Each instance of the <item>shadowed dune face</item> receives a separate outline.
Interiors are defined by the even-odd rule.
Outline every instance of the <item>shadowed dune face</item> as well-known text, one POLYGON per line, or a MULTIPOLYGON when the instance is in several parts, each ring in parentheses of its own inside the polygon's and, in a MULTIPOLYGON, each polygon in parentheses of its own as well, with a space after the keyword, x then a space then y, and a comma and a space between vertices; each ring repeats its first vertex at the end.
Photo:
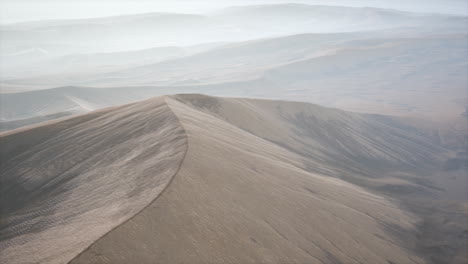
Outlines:
MULTIPOLYGON (((188 151, 180 170, 169 187, 158 199, 136 216, 103 237, 70 263, 127 263, 131 261, 142 263, 322 263, 425 263, 411 249, 410 244, 415 241, 417 217, 401 209, 395 202, 345 181, 314 172, 308 168, 307 160, 317 166, 324 163, 322 170, 336 176, 338 171, 353 170, 352 165, 336 161, 334 169, 327 159, 334 147, 330 142, 324 141, 322 146, 312 144, 313 135, 306 146, 295 137, 302 127, 286 118, 289 114, 304 112, 308 115, 319 117, 324 123, 316 123, 323 129, 333 129, 322 125, 344 119, 372 123, 372 119, 340 111, 306 104, 240 99, 226 99, 195 95, 181 95, 167 100, 169 106, 179 118, 187 133, 189 145, 188 151), (301 145, 311 153, 316 152, 316 156, 306 156, 294 149, 301 145), (283 142, 285 148, 273 142, 283 142), (325 152, 330 147, 330 153, 325 152)), ((400 161, 388 153, 379 153, 377 149, 382 142, 355 142, 351 140, 347 144, 369 149, 369 155, 384 163, 400 161)), ((359 123, 354 127, 362 127, 362 137, 368 127, 359 123)), ((400 138, 400 144, 407 143, 404 138, 400 138)), ((396 147, 388 151, 403 151, 396 147)), ((341 130, 350 132, 346 126, 341 130)), ((435 150, 428 147, 427 152, 435 150)), ((356 175, 360 172, 349 172, 356 175)))
POLYGON ((159 98, 70 118, 36 127, 5 133, 1 136, 2 172, 2 206, 5 210, 0 236, 1 259, 13 263, 35 262, 60 263, 354 263, 429 263, 434 251, 440 252, 437 260, 448 263, 454 258, 464 260, 463 251, 452 251, 453 247, 461 248, 461 244, 446 244, 445 233, 457 235, 468 227, 462 221, 467 209, 454 203, 447 208, 441 199, 440 204, 419 203, 419 197, 427 201, 443 193, 428 175, 452 155, 409 124, 382 116, 352 113, 304 103, 231 98, 221 98, 188 94, 159 98), (436 241, 426 233, 439 221, 448 221, 450 228, 441 231, 436 241), (446 217, 441 209, 457 212, 458 222, 446 217), (429 219, 424 210, 438 213, 429 219))
POLYGON ((161 97, 145 102, 105 110, 14 133, 4 134, 0 137, 1 148, 0 203, 1 212, 0 233, 0 263, 65 263, 87 247, 94 241, 135 214, 157 197, 178 170, 186 150, 186 139, 185 134, 176 117, 169 109, 161 97))
POLYGON ((361 178, 360 185, 364 179, 370 184, 378 184, 379 178, 400 172, 429 171, 441 166, 446 158, 447 151, 428 140, 427 136, 420 133, 417 127, 409 125, 404 126, 397 121, 390 125, 384 116, 352 113, 335 109, 327 108, 305 103, 264 100, 238 99, 203 97, 192 97, 188 95, 182 95, 186 100, 188 104, 203 111, 207 111, 219 118, 254 135, 267 140, 301 156, 303 162, 308 170, 315 172, 333 176, 344 177, 349 181, 356 177, 361 178))
POLYGON ((468 41, 468 10, 459 10, 467 0, 395 0, 392 5, 383 0, 312 0, 302 1, 258 0, 148 1, 75 1, 70 5, 57 0, 47 0, 31 14, 32 0, 1 0, 0 20, 29 21, 0 24, 0 264, 50 263, 55 264, 249 263, 386 264, 468 264, 468 41), (47 13, 47 20, 33 21, 47 13))

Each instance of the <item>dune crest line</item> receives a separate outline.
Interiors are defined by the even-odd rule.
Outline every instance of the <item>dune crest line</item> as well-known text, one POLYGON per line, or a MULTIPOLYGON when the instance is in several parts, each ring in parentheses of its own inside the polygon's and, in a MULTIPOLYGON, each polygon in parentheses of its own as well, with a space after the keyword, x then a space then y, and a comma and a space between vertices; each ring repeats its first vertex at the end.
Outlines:
MULTIPOLYGON (((382 144, 389 144, 366 132, 377 129, 389 137, 395 137, 393 131, 369 117, 309 104, 276 101, 213 97, 196 94, 166 96, 166 102, 184 127, 189 147, 179 170, 162 194, 152 203, 128 221, 108 233, 69 263, 74 264, 97 263, 232 263, 360 263, 425 263, 422 257, 407 248, 415 237, 418 217, 402 209, 392 200, 350 182, 326 174, 346 172, 349 181, 354 177, 362 182, 375 184, 374 180, 365 174, 363 159, 376 159, 389 166, 400 161, 395 155, 407 151, 406 138, 396 139, 399 144, 382 153, 382 144), (361 158, 336 153, 335 148, 362 146, 361 158), (347 122, 351 131, 330 127, 337 135, 324 135, 320 132, 337 122, 347 122), (335 144, 328 137, 346 140, 341 145, 335 144), (338 160, 346 160, 351 166, 344 164, 340 166, 338 160), (306 143, 311 149, 300 149, 306 143), (358 245, 352 241, 364 241, 358 245), (321 146, 316 141, 325 142, 321 146)), ((429 152, 435 150, 422 144, 417 151, 429 152)))
MULTIPOLYGON (((189 146, 189 145, 187 141, 185 150, 182 158, 176 171, 163 188, 157 195, 154 199, 145 206, 138 212, 134 215, 128 219, 107 232, 97 239, 86 248, 83 250, 69 261, 66 263, 72 263, 75 259, 80 257, 81 254, 87 250, 88 250, 97 242, 108 234, 115 230, 116 229, 120 226, 123 225, 129 221, 130 221, 149 206, 156 202, 157 199, 163 195, 163 194, 171 184, 181 168, 188 150, 189 146)), ((172 110, 168 103, 166 101, 166 96, 163 96, 166 105, 175 116, 184 132, 184 133, 186 137, 186 133, 184 128, 178 117, 172 110)), ((188 141, 188 137, 187 140, 188 141)))
POLYGON ((2 218, 0 236, 0 260, 8 260, 8 263, 67 263, 91 244, 108 232, 135 215, 154 200, 167 185, 178 170, 186 152, 187 144, 186 135, 177 118, 166 104, 163 96, 141 102, 107 109, 58 121, 24 130, 7 134, 1 137, 2 152, 1 197, 2 218))

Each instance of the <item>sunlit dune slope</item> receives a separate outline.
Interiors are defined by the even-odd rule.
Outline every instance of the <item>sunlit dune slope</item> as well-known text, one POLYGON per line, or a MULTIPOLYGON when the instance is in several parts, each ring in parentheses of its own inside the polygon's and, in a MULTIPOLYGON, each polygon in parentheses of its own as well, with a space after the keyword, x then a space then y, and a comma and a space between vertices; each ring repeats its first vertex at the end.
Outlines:
POLYGON ((186 138, 177 118, 165 103, 163 97, 144 102, 108 109, 29 129, 18 130, 14 133, 5 133, 0 136, 1 155, 0 196, 1 219, 0 226, 0 263, 66 263, 98 238, 137 213, 158 196, 179 168, 186 150, 186 138))
MULTIPOLYGON (((70 263, 127 263, 132 260, 141 263, 320 263, 424 263, 422 259, 409 249, 414 237, 417 217, 400 209, 396 203, 350 183, 325 175, 355 169, 344 161, 349 153, 335 153, 337 160, 334 167, 328 162, 327 144, 331 152, 339 150, 324 138, 320 145, 303 145, 310 152, 315 151, 317 156, 308 157, 273 141, 282 141, 286 144, 302 144, 292 131, 300 128, 297 123, 286 124, 287 116, 301 113, 306 116, 320 118, 321 129, 338 129, 345 133, 361 127, 360 135, 350 134, 350 139, 342 146, 357 148, 356 157, 367 156, 388 164, 404 164, 399 160, 410 157, 393 155, 392 151, 410 151, 402 144, 413 144, 400 137, 400 146, 386 152, 379 149, 384 142, 378 140, 379 135, 365 141, 362 137, 368 135, 368 126, 378 126, 378 122, 369 117, 307 104, 241 99, 227 99, 195 95, 166 97, 166 102, 178 117, 187 134, 189 148, 180 170, 167 190, 153 203, 129 221, 104 236, 70 263), (322 162, 324 174, 314 171, 305 160, 318 165, 322 162), (351 124, 357 122, 352 129, 348 127, 333 127, 333 123, 342 121, 351 124)), ((435 146, 427 146, 417 150, 431 152, 435 146)), ((303 135, 304 139, 312 140, 314 136, 303 135)), ((399 135, 394 135, 396 144, 399 135)))
POLYGON ((141 102, 80 115, 0 134, 2 170, 1 202, 2 214, 0 233, 0 262, 17 263, 33 262, 46 263, 346 263, 427 263, 417 245, 420 235, 421 216, 408 211, 397 198, 410 192, 431 196, 439 190, 424 175, 444 163, 448 152, 409 124, 384 116, 353 113, 306 103, 215 97, 193 94, 160 97, 141 102))

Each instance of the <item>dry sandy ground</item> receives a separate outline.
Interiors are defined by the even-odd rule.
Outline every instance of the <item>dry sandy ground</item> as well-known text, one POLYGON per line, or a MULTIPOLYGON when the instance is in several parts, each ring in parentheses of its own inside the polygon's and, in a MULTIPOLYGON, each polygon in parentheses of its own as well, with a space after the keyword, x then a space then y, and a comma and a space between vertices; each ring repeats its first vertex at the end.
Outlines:
MULTIPOLYGON (((432 243, 420 230, 426 215, 408 210, 404 197, 414 195, 424 198, 443 194, 430 180, 420 176, 435 169, 451 154, 411 127, 391 122, 382 116, 358 114, 303 103, 210 97, 199 95, 180 95, 163 97, 1 134, 2 156, 2 219, 0 233, 0 262, 17 263, 38 262, 49 263, 323 263, 430 263, 426 249, 445 250, 437 244, 427 244, 426 248, 420 248, 422 238, 432 243)), ((464 253, 460 253, 450 259, 463 263, 464 253)))
POLYGON ((33 128, 1 135, 1 196, 0 263, 65 263, 71 259, 97 239, 134 215, 156 198, 179 168, 187 147, 186 138, 177 118, 169 109, 162 98, 149 101, 105 110, 33 128))

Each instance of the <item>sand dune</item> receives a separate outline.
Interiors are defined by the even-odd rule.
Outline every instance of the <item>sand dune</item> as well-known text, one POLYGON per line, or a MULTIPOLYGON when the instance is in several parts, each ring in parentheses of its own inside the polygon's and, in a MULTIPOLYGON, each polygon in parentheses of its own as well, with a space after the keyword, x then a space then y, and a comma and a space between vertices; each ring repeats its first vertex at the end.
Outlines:
POLYGON ((80 76, 45 76, 37 78, 10 80, 12 84, 31 88, 38 84, 48 87, 67 85, 73 83, 96 88, 115 87, 111 89, 96 89, 68 86, 38 91, 0 95, 2 109, 0 118, 4 121, 11 121, 73 110, 83 113, 88 108, 94 109, 123 104, 171 93, 202 93, 220 96, 243 96, 255 98, 278 98, 284 100, 305 101, 347 110, 404 116, 410 115, 432 119, 456 119, 466 109, 466 76, 467 64, 463 58, 468 52, 466 43, 468 38, 463 34, 428 36, 399 37, 381 32, 372 34, 353 33, 331 34, 307 34, 229 44, 193 55, 115 72, 110 72, 80 76))
MULTIPOLYGON (((438 170, 452 154, 408 124, 381 116, 351 113, 304 103, 213 97, 198 95, 178 95, 161 97, 120 107, 111 108, 34 127, 0 134, 2 157, 2 224, 0 235, 1 261, 11 263, 39 262, 50 263, 230 263, 429 263, 431 254, 422 254, 431 246, 445 253, 444 248, 426 237, 422 242, 420 223, 425 221, 426 215, 408 208, 410 197, 424 197, 427 201, 444 194, 427 174, 438 170)), ((450 257, 440 253, 445 261, 455 259, 463 261, 463 250, 450 257)), ((451 210, 461 210, 452 203, 451 210)), ((457 222, 462 229, 468 227, 457 222)))
POLYGON ((91 243, 137 213, 158 196, 178 170, 186 150, 186 138, 177 118, 169 109, 162 98, 151 101, 109 109, 13 133, 2 134, 0 138, 1 148, 1 192, 0 263, 65 263, 87 247, 91 243))
POLYGON ((209 43, 199 45, 184 47, 161 47, 139 50, 134 50, 122 52, 106 52, 94 53, 85 51, 77 54, 48 54, 44 55, 45 51, 33 49, 22 52, 18 54, 0 54, 0 59, 4 62, 0 66, 2 73, 2 79, 12 79, 37 76, 68 75, 77 77, 85 75, 121 70, 131 67, 133 67, 156 63, 162 61, 191 55, 223 45, 223 43, 209 43))

